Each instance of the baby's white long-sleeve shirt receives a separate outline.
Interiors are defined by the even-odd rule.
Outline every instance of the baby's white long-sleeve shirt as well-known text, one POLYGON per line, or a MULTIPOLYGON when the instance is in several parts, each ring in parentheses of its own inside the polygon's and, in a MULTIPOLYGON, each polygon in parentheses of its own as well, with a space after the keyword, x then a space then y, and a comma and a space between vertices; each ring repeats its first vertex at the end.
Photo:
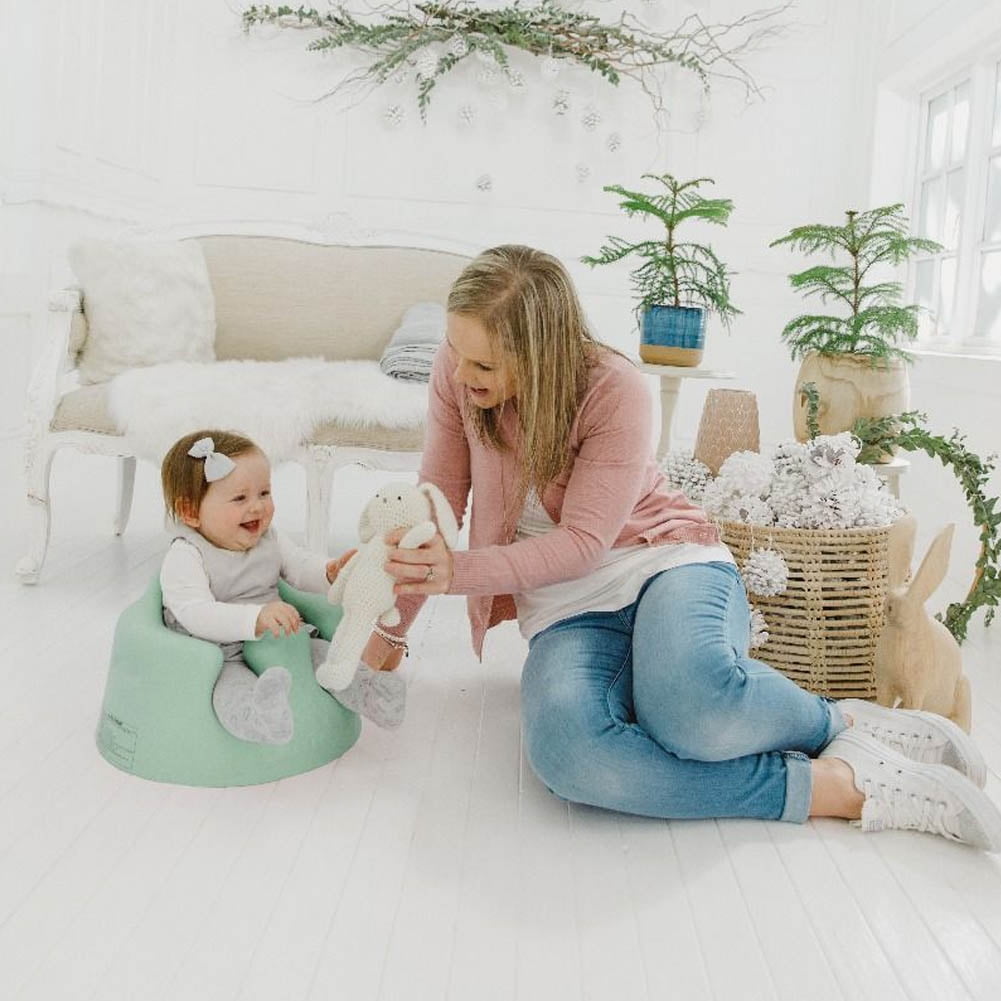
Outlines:
MULTIPOLYGON (((163 606, 171 612, 181 626, 194 636, 217 643, 237 642, 255 639, 257 619, 264 605, 220 602, 213 595, 201 555, 195 546, 183 539, 174 539, 161 566, 160 578, 163 606)), ((326 574, 327 559, 309 552, 272 530, 281 555, 281 577, 294 587, 303 590, 324 593, 329 586, 326 574)))

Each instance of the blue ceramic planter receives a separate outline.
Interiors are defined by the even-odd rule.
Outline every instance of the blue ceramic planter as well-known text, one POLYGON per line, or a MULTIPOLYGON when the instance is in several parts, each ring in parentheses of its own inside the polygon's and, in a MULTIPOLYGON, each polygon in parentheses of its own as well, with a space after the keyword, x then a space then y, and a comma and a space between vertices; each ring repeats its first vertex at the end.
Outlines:
POLYGON ((703 356, 705 328, 705 310, 697 307, 661 306, 645 307, 642 318, 640 356, 646 363, 690 367, 698 366, 703 356))

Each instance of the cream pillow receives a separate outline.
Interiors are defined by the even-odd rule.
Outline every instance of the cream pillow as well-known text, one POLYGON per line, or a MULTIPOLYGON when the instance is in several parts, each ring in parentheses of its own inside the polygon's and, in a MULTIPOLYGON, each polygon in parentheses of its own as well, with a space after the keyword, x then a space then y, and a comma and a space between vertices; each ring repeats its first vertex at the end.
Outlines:
POLYGON ((75 243, 68 252, 69 262, 82 288, 89 331, 78 361, 81 382, 104 382, 125 369, 171 361, 214 361, 215 317, 214 299, 202 249, 196 241, 153 242, 145 241, 94 241, 75 243))

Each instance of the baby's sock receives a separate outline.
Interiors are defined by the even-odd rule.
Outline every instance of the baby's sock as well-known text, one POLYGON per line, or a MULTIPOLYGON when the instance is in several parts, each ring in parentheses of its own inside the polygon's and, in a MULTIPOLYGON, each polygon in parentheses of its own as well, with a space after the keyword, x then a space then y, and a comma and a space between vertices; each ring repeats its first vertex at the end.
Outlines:
POLYGON ((242 662, 225 662, 213 690, 212 701, 216 715, 223 727, 236 738, 256 743, 277 744, 289 742, 292 734, 292 719, 288 700, 291 678, 284 667, 271 667, 259 677, 242 662))
POLYGON ((293 718, 288 696, 291 686, 291 676, 286 668, 279 666, 273 666, 264 671, 258 678, 252 696, 253 708, 262 733, 261 743, 286 744, 292 739, 294 727, 293 718))
POLYGON ((345 689, 331 693, 345 707, 362 715, 380 727, 393 730, 402 723, 405 714, 406 682, 394 671, 376 671, 359 662, 353 679, 345 689))

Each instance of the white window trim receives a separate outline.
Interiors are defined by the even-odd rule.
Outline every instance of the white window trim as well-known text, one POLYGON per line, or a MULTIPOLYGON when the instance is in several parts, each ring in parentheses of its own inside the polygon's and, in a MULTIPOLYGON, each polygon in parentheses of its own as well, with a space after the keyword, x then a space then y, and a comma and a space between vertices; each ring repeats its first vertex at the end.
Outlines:
MULTIPOLYGON (((982 234, 986 204, 989 158, 997 148, 991 144, 990 130, 981 123, 992 123, 996 68, 1001 58, 1001 45, 995 43, 980 52, 971 54, 966 64, 924 86, 917 97, 918 130, 911 158, 911 209, 912 231, 917 233, 922 183, 931 173, 924 168, 924 160, 928 123, 928 106, 933 99, 951 90, 966 79, 970 81, 969 129, 965 162, 966 174, 961 212, 961 227, 956 250, 957 262, 957 283, 951 327, 945 333, 915 342, 911 351, 921 355, 951 354, 975 356, 987 359, 1001 359, 1001 341, 992 341, 974 329, 976 315, 981 255, 987 249, 1001 249, 1001 244, 984 242, 982 234)), ((916 299, 916 261, 908 269, 906 288, 908 303, 916 299)), ((932 255, 937 260, 948 255, 932 255)))

